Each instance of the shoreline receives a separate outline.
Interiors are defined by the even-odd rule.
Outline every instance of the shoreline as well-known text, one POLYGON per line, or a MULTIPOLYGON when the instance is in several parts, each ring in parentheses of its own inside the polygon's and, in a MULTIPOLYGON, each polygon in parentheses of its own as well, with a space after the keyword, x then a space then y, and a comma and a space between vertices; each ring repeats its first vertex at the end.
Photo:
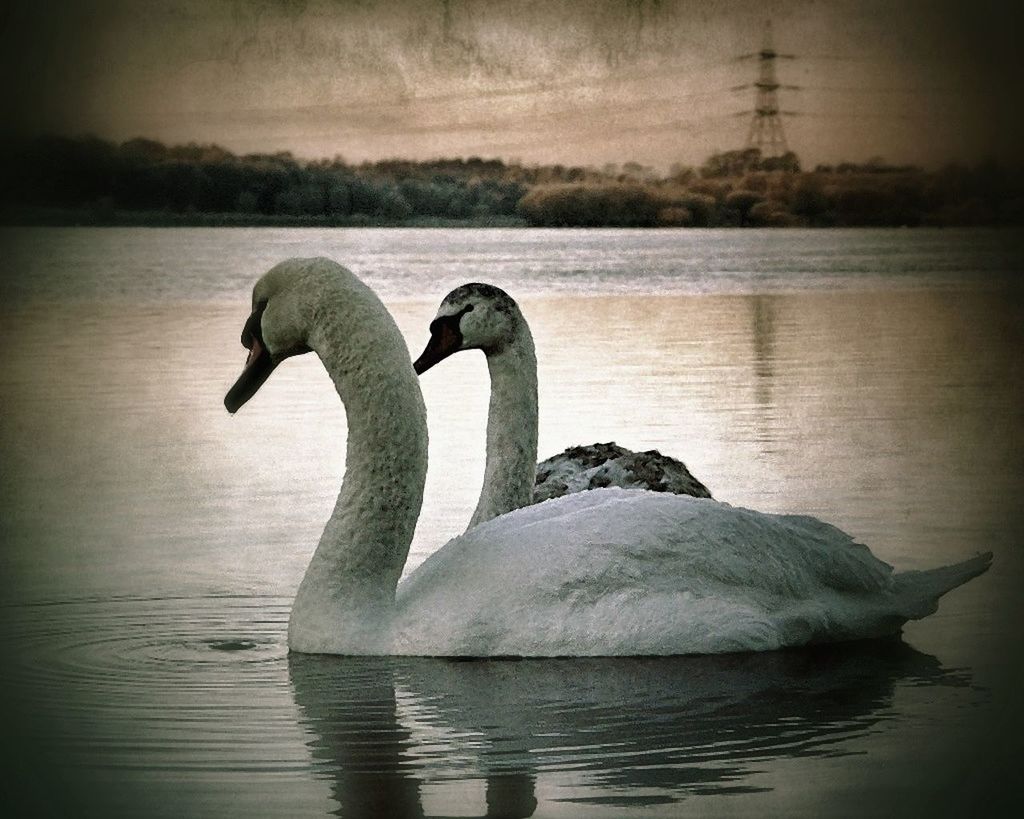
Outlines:
POLYGON ((681 230, 719 228, 740 230, 759 229, 810 229, 814 230, 878 228, 951 229, 972 228, 1018 230, 1020 225, 997 222, 956 224, 940 222, 933 223, 865 225, 831 225, 804 223, 767 225, 741 224, 707 226, 697 225, 602 225, 584 226, 571 224, 538 226, 524 218, 515 216, 484 216, 459 219, 424 216, 399 219, 358 214, 346 216, 150 211, 138 211, 55 208, 8 208, 0 211, 0 227, 137 227, 160 228, 349 228, 528 229, 542 227, 546 229, 627 229, 650 230, 676 229, 681 230))

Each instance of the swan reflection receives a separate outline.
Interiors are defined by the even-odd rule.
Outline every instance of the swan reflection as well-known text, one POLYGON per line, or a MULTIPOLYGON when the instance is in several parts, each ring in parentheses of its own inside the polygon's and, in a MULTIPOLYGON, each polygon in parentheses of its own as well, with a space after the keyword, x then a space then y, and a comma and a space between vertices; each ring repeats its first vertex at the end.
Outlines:
MULTIPOLYGON (((917 652, 898 639, 762 654, 664 658, 452 661, 443 659, 330 657, 290 654, 289 673, 317 771, 330 781, 339 816, 423 816, 421 782, 444 794, 452 781, 481 780, 487 784, 476 815, 530 817, 538 806, 535 784, 539 777, 558 792, 558 801, 632 807, 671 803, 692 795, 737 794, 765 789, 753 780, 754 768, 774 759, 842 755, 849 741, 894 718, 890 706, 898 685, 965 686, 965 674, 944 669, 934 657, 917 652)), ((466 790, 453 789, 446 798, 461 803, 466 790)))

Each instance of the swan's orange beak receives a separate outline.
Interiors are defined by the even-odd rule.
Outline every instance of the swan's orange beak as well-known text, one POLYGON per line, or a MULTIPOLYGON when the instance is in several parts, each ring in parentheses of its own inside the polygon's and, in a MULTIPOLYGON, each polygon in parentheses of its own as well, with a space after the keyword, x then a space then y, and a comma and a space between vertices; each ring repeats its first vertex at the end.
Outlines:
POLYGON ((248 319, 242 332, 241 342, 249 351, 242 373, 226 395, 224 401, 226 409, 233 414, 255 394, 273 371, 277 363, 272 358, 263 341, 260 322, 266 305, 264 300, 258 304, 248 319))
POLYGON ((458 324, 462 314, 435 319, 430 326, 431 336, 423 352, 413 365, 416 373, 421 374, 460 349, 462 344, 462 336, 458 328, 458 324))

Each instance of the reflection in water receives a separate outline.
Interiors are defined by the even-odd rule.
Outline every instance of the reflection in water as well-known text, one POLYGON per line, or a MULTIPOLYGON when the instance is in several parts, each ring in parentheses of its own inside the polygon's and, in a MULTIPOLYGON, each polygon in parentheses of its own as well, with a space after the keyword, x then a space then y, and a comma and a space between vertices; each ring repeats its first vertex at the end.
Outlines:
POLYGON ((762 295, 750 296, 752 312, 752 330, 754 365, 754 394, 759 424, 760 442, 764 444, 764 451, 770 453, 774 451, 770 442, 775 440, 776 436, 770 426, 774 413, 773 389, 775 356, 775 318, 776 314, 775 297, 762 295))
POLYGON ((332 794, 339 806, 338 815, 349 817, 423 816, 417 780, 410 773, 412 734, 398 720, 395 688, 391 664, 387 658, 336 659, 290 654, 289 669, 296 700, 306 721, 315 727, 315 737, 310 745, 316 769, 329 771, 332 778, 332 794))
POLYGON ((495 772, 487 777, 486 798, 486 816, 507 819, 524 819, 533 815, 539 803, 535 794, 535 777, 528 773, 501 773, 495 772))
POLYGON ((775 759, 842 755, 844 743, 895 717, 889 709, 896 684, 964 686, 964 675, 943 670, 935 659, 893 640, 757 655, 668 658, 458 661, 403 658, 347 658, 289 655, 289 673, 302 718, 314 737, 311 746, 318 770, 330 777, 339 816, 422 815, 416 778, 464 778, 476 771, 486 780, 486 810, 488 816, 530 816, 536 808, 535 780, 543 776, 561 791, 558 801, 630 807, 671 803, 690 795, 754 793, 765 788, 749 780, 758 766, 775 759))

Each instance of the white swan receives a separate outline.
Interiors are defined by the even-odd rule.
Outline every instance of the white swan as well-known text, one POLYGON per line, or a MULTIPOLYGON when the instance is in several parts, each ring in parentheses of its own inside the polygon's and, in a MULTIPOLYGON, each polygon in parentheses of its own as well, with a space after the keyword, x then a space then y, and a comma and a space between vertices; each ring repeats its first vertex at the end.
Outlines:
POLYGON ((710 498, 709 490, 689 472, 684 463, 653 450, 638 453, 611 442, 571 447, 537 465, 537 373, 535 349, 531 331, 516 302, 500 288, 484 283, 470 283, 456 288, 444 298, 434 321, 430 324, 431 338, 413 368, 421 374, 457 350, 480 348, 485 354, 492 385, 488 419, 485 476, 482 492, 468 528, 518 508, 581 491, 608 487, 635 488, 710 498), (479 305, 481 313, 472 312, 479 305))
POLYGON ((419 386, 402 337, 378 298, 350 272, 325 258, 282 262, 262 277, 254 288, 252 313, 241 336, 249 354, 245 369, 224 400, 234 413, 256 392, 282 358, 311 350, 319 355, 345 404, 349 429, 346 473, 339 497, 298 591, 289 622, 290 649, 317 653, 497 656, 683 654, 762 649, 896 633, 904 621, 934 612, 939 596, 988 568, 991 554, 932 571, 897 573, 836 529, 811 518, 767 515, 687 496, 616 489, 592 490, 527 507, 484 523, 447 543, 399 585, 420 505, 426 466, 426 424, 419 386))

